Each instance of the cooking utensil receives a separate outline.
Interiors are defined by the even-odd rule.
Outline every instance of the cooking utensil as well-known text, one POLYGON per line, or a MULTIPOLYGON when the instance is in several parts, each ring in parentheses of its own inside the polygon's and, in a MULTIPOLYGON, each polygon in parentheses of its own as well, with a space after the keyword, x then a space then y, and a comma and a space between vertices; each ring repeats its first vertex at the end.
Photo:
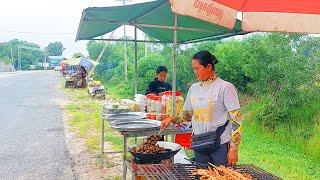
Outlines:
POLYGON ((162 135, 161 134, 163 130, 163 129, 159 131, 158 134, 158 135, 162 135))

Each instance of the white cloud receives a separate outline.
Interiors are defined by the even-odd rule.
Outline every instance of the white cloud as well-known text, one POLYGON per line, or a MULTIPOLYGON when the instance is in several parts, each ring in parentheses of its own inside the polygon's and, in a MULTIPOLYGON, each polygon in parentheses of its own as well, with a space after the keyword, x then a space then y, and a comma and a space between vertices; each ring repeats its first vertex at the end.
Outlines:
MULTIPOLYGON (((81 52, 86 53, 86 41, 81 41, 75 42, 75 36, 83 9, 90 7, 97 7, 121 5, 122 1, 110 0, 2 0, 0 8, 0 42, 16 38, 23 40, 25 40, 39 44, 41 48, 45 47, 49 43, 55 41, 61 41, 66 49, 63 55, 69 57, 76 52, 81 52), (34 34, 10 32, 5 32, 10 30, 12 31, 25 32, 58 33, 74 33, 72 34, 34 34)), ((133 0, 132 3, 145 2, 149 0, 133 0)))

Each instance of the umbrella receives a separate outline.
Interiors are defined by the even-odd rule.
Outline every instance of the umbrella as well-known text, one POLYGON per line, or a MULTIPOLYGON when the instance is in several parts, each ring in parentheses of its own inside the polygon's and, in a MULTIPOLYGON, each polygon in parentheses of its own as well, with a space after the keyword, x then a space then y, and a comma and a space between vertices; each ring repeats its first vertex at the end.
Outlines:
POLYGON ((82 59, 86 59, 86 62, 87 60, 89 64, 90 63, 93 65, 98 65, 99 63, 99 62, 84 58, 72 58, 70 59, 69 59, 62 61, 62 63, 67 64, 72 66, 76 66, 79 65, 82 59))
POLYGON ((80 61, 80 58, 73 58, 65 60, 65 63, 71 66, 74 66, 79 65, 80 61))
POLYGON ((242 15, 242 30, 249 32, 272 32, 276 31, 283 32, 312 33, 320 33, 320 0, 187 0, 189 1, 181 0, 170 0, 172 11, 178 14, 190 16, 196 18, 232 29, 235 25, 237 16, 242 15))

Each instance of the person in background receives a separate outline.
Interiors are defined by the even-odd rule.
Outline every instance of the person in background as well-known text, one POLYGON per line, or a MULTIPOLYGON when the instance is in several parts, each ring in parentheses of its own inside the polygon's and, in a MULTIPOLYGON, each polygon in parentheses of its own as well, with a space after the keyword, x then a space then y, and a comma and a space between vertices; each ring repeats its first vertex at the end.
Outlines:
POLYGON ((200 51, 193 56, 192 61, 192 68, 199 82, 192 84, 188 92, 184 106, 183 118, 169 117, 161 122, 161 130, 167 128, 171 122, 174 123, 179 123, 185 121, 191 121, 193 130, 192 139, 192 148, 194 152, 196 163, 205 164, 211 163, 217 165, 235 165, 238 160, 238 148, 241 139, 242 121, 242 117, 239 111, 240 107, 237 91, 234 85, 218 77, 215 70, 215 66, 218 62, 216 58, 208 51, 200 51))
POLYGON ((86 88, 87 86, 86 78, 87 74, 87 73, 84 67, 80 66, 82 67, 80 69, 78 75, 80 79, 80 80, 77 85, 78 85, 78 87, 82 88, 86 88))
POLYGON ((154 81, 150 82, 146 92, 146 95, 151 94, 153 94, 162 95, 160 94, 166 91, 171 91, 172 89, 172 87, 170 83, 166 82, 168 70, 167 69, 165 66, 159 66, 156 70, 156 77, 154 81))

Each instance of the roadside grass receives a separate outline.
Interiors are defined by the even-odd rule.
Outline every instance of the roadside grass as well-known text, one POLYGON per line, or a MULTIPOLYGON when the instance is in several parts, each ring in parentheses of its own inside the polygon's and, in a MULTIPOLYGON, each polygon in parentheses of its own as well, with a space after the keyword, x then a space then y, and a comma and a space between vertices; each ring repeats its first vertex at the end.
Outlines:
MULTIPOLYGON (((87 94, 86 89, 63 89, 69 96, 73 98, 72 102, 65 106, 66 111, 73 117, 69 122, 69 125, 73 127, 80 137, 85 139, 88 150, 92 151, 96 151, 96 153, 100 153, 101 145, 101 120, 100 115, 102 108, 103 101, 91 98, 87 94)), ((122 150, 123 144, 123 139, 121 135, 116 131, 115 131, 108 126, 108 123, 105 123, 105 140, 111 143, 112 150, 122 150)), ((129 144, 134 144, 134 138, 129 138, 129 144)))
POLYGON ((100 102, 96 101, 92 99, 87 95, 85 90, 81 89, 65 89, 65 91, 69 96, 73 98, 72 102, 66 105, 65 108, 68 114, 72 116, 71 120, 67 123, 76 131, 79 136, 85 140, 88 150, 92 151, 99 150, 100 142, 99 136, 101 123, 100 119, 100 115, 101 107, 100 102))
POLYGON ((132 89, 129 85, 122 82, 120 83, 115 83, 106 85, 107 89, 108 96, 114 99, 128 98, 132 98, 134 96, 133 92, 134 94, 133 87, 132 89))
MULTIPOLYGON (((254 164, 261 168, 274 174, 284 179, 320 179, 320 161, 318 157, 320 153, 320 148, 318 149, 320 141, 319 134, 319 126, 314 126, 314 134, 305 142, 298 136, 293 136, 294 132, 284 131, 285 128, 278 128, 275 132, 270 132, 262 127, 254 121, 255 113, 257 113, 260 105, 259 103, 254 102, 244 107, 245 116, 243 140, 240 147, 239 159, 239 163, 254 164), (304 149, 308 149, 308 145, 311 153, 309 153, 304 149), (304 144, 305 148, 300 148, 304 144)), ((298 126, 295 130, 299 130, 298 126)), ((309 113, 305 111, 304 114, 309 113)))

